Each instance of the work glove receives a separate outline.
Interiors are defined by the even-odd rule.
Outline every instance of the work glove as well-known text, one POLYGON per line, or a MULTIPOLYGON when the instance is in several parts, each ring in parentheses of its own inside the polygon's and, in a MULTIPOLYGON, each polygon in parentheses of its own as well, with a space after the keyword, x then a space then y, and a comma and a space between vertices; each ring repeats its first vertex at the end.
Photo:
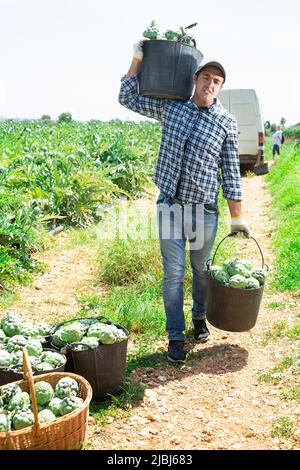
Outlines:
POLYGON ((142 61, 144 56, 143 47, 144 39, 141 39, 139 42, 134 44, 134 50, 133 57, 136 59, 140 61, 142 61))
POLYGON ((249 238, 250 236, 250 232, 248 226, 244 220, 240 217, 231 217, 231 234, 236 233, 237 233, 237 236, 241 237, 245 236, 243 237, 249 238))

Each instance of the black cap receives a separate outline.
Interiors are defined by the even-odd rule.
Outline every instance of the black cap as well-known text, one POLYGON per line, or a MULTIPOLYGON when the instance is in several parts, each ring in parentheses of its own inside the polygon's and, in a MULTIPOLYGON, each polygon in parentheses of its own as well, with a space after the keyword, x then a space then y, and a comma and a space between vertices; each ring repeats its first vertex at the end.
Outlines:
POLYGON ((197 75, 204 69, 209 66, 215 67, 219 69, 221 72, 225 83, 226 77, 226 73, 224 67, 217 61, 212 60, 201 64, 200 65, 196 71, 195 74, 197 75))

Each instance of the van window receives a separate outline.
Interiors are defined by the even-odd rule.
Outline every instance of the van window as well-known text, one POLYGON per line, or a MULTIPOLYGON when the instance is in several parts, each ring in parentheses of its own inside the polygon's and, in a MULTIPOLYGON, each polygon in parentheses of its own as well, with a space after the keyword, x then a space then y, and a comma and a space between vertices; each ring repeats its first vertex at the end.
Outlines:
POLYGON ((238 121, 239 125, 255 125, 256 123, 255 119, 256 115, 254 107, 252 104, 241 104, 235 103, 232 108, 232 113, 234 116, 238 116, 238 121))

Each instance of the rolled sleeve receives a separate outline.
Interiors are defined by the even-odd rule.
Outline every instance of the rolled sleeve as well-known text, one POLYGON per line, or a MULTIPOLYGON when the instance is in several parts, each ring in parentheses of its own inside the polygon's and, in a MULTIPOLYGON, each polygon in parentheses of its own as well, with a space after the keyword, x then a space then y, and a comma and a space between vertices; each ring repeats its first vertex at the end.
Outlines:
POLYGON ((223 144, 222 149, 221 159, 222 163, 221 167, 223 184, 222 184, 223 196, 227 199, 242 201, 242 190, 240 170, 240 164, 238 150, 238 141, 237 126, 236 121, 233 120, 228 128, 227 136, 223 144))
POLYGON ((121 82, 121 86, 119 94, 119 103, 130 110, 138 113, 147 117, 155 119, 161 121, 162 119, 164 108, 165 103, 166 99, 158 99, 146 96, 139 95, 138 88, 138 76, 137 74, 129 78, 122 77, 121 82))

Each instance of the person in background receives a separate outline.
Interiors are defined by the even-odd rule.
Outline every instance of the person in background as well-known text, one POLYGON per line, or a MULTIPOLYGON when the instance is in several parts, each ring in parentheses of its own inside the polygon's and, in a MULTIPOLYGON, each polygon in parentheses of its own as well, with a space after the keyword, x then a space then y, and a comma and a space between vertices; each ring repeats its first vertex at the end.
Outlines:
POLYGON ((280 153, 280 149, 282 142, 283 134, 280 126, 277 126, 276 128, 276 132, 273 134, 272 139, 273 148, 272 149, 273 158, 275 158, 276 153, 279 157, 280 153))
POLYGON ((184 362, 186 354, 184 349, 185 339, 184 295, 183 284, 185 269, 185 257, 186 241, 189 240, 190 260, 192 271, 192 322, 195 340, 202 342, 207 341, 210 334, 206 324, 206 299, 208 276, 206 263, 210 257, 218 226, 218 196, 220 185, 227 201, 231 218, 231 231, 250 237, 249 229, 242 215, 242 195, 238 148, 237 124, 235 120, 222 106, 217 98, 226 78, 224 67, 218 61, 209 61, 200 66, 192 77, 195 87, 193 96, 186 101, 162 99, 139 95, 138 74, 143 57, 143 42, 141 41, 134 46, 134 56, 127 74, 122 77, 119 98, 119 103, 131 110, 162 122, 162 139, 153 179, 160 192, 157 203, 159 233, 164 275, 163 286, 163 297, 166 316, 166 329, 169 339, 167 358, 173 362, 184 362), (184 231, 185 222, 189 222, 189 227, 202 227, 198 239, 202 237, 201 244, 194 244, 193 234, 187 235, 184 231), (170 235, 164 236, 164 229, 169 223, 171 227, 170 235), (202 214, 201 225, 197 221, 197 214, 202 214))

